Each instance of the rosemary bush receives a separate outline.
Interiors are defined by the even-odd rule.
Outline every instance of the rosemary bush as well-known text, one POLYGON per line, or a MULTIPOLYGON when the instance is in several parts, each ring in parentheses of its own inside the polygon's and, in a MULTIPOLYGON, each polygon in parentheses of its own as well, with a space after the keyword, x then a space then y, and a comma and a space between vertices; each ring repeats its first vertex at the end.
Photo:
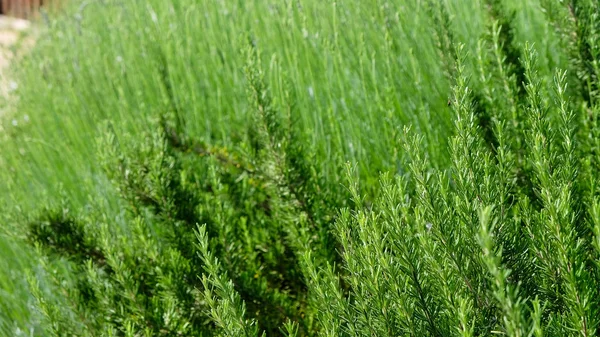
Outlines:
POLYGON ((1 124, 0 183, 0 250, 0 329, 6 335, 34 336, 597 336, 600 332, 600 186, 599 66, 600 9, 595 1, 446 0, 393 2, 265 1, 104 1, 85 1, 60 18, 45 18, 49 27, 13 74, 19 79, 15 105, 1 124))

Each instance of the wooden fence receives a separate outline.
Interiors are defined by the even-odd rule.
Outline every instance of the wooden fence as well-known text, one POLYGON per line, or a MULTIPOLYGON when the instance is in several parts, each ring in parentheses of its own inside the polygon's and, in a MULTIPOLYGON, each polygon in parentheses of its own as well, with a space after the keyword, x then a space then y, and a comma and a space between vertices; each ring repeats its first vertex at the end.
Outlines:
POLYGON ((0 13, 4 15, 8 15, 20 18, 30 18, 36 14, 41 6, 46 4, 49 0, 0 0, 0 13))

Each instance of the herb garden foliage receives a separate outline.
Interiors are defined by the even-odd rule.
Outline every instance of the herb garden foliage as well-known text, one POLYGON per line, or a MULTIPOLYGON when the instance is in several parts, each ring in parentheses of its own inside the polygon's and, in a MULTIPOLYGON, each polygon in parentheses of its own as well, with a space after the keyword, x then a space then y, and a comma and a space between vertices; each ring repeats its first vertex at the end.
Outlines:
POLYGON ((37 249, 27 278, 33 303, 25 294, 13 304, 2 294, 2 307, 7 310, 29 305, 33 313, 4 311, 2 327, 8 335, 29 331, 50 336, 598 336, 600 326, 600 190, 598 76, 600 72, 598 3, 584 1, 542 1, 524 9, 537 14, 525 21, 510 1, 474 1, 480 35, 467 30, 457 18, 466 2, 284 2, 214 3, 205 7, 186 2, 85 3, 78 9, 74 29, 62 20, 23 64, 18 106, 41 125, 9 130, 0 162, 12 176, 4 175, 4 237, 37 249), (107 15, 129 15, 131 20, 105 30, 101 17, 83 19, 84 6, 96 6, 107 15), (407 65, 399 39, 412 41, 405 29, 414 29, 426 58, 409 54, 407 65), (88 38, 87 49, 60 50, 81 37, 88 38), (358 13, 371 13, 359 37, 358 13), (415 28, 407 27, 409 10, 418 10, 415 28), (547 29, 544 40, 523 23, 547 29), (242 23, 226 22, 227 10, 238 14, 242 23), (270 18, 252 21, 260 11, 274 11, 270 18), (437 89, 451 87, 449 104, 437 89), (36 52, 55 52, 41 62, 36 52), (92 42, 106 48, 94 53, 92 42), (48 92, 34 92, 42 83, 48 92), (439 70, 428 75, 427 65, 439 70))

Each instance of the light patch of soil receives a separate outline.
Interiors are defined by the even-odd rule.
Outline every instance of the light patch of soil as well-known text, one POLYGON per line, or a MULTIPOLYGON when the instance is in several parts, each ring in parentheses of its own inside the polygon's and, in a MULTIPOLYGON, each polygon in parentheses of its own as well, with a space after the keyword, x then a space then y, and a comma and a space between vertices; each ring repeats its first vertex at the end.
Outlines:
POLYGON ((29 21, 4 16, 0 16, 0 70, 5 70, 5 68, 9 66, 12 54, 11 47, 17 43, 19 39, 25 32, 29 30, 30 25, 29 21))
MULTIPOLYGON (((28 45, 28 43, 18 43, 26 34, 30 29, 30 22, 26 20, 8 17, 0 15, 0 94, 3 102, 10 102, 10 92, 15 89, 16 83, 10 79, 7 73, 11 65, 11 61, 17 53, 15 49, 15 45, 28 45)), ((6 106, 0 108, 0 117, 6 112, 6 106)), ((0 122, 0 128, 2 127, 0 122)))

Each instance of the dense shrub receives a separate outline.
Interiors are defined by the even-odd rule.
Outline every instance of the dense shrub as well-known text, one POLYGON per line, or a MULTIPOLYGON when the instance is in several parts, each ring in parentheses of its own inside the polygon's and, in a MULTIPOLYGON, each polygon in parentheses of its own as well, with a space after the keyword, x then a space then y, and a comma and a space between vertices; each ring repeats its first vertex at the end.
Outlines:
POLYGON ((25 115, 31 124, 6 129, 0 157, 3 245, 22 252, 34 247, 20 262, 13 256, 0 260, 16 272, 0 274, 0 284, 20 295, 0 294, 0 323, 7 335, 31 333, 54 336, 489 336, 595 336, 599 334, 600 230, 598 91, 598 5, 592 1, 552 2, 487 1, 329 2, 300 1, 198 2, 180 1, 84 2, 73 14, 51 23, 38 45, 21 63, 17 110, 8 120, 17 125, 25 115), (26 278, 29 295, 17 292, 26 278), (87 6, 94 6, 102 15, 90 15, 87 6), (464 22, 469 9, 473 20, 464 22))

